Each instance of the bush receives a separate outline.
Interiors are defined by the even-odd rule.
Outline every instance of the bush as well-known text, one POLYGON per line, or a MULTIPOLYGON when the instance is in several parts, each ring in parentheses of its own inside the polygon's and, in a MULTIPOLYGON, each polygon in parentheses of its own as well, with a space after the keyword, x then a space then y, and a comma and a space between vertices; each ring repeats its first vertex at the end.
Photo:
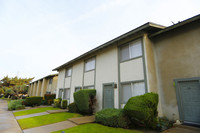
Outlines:
POLYGON ((130 98, 124 108, 125 113, 130 119, 133 124, 137 126, 141 126, 142 127, 155 129, 157 124, 157 117, 158 111, 157 113, 158 98, 158 94, 152 93, 147 93, 143 95, 130 98))
MULTIPOLYGON (((8 105, 8 110, 10 111, 15 110, 20 108, 21 105, 22 107, 22 103, 24 100, 20 99, 18 100, 11 100, 9 104, 8 105)), ((21 106, 21 110, 22 108, 21 106)), ((25 109, 25 106, 24 107, 25 109)))
POLYGON ((34 106, 37 105, 37 106, 41 105, 41 104, 43 97, 37 96, 33 96, 31 97, 27 97, 26 100, 26 105, 30 106, 34 106))
POLYGON ((15 109, 17 110, 21 109, 25 109, 25 105, 23 105, 17 104, 15 109))
POLYGON ((52 104, 54 99, 56 98, 56 94, 45 94, 44 97, 45 102, 42 102, 49 105, 51 105, 52 104))
POLYGON ((158 118, 157 129, 161 132, 172 127, 174 122, 175 121, 171 121, 169 120, 165 117, 160 117, 158 118))
POLYGON ((95 98, 96 94, 96 90, 94 89, 85 89, 74 93, 74 99, 76 106, 77 104, 78 110, 81 112, 79 113, 86 114, 92 114, 94 110, 94 107, 96 99, 95 98))
POLYGON ((114 109, 108 108, 110 109, 105 109, 100 111, 95 114, 95 121, 98 123, 100 123, 107 126, 116 127, 128 128, 130 123, 130 121, 126 115, 125 117, 124 111, 121 109, 114 109))
POLYGON ((60 108, 61 106, 61 99, 59 97, 58 99, 54 99, 54 106, 52 107, 56 108, 60 108))
POLYGON ((66 109, 68 104, 68 101, 66 100, 62 100, 61 103, 61 107, 62 109, 66 109))
POLYGON ((75 103, 71 103, 71 105, 70 103, 68 107, 69 111, 69 112, 74 113, 79 113, 79 111, 76 104, 75 103))

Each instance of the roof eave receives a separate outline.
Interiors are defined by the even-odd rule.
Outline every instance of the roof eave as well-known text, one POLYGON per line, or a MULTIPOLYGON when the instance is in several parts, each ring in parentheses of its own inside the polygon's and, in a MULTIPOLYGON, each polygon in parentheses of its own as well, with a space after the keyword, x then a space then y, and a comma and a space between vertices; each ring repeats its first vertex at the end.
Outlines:
POLYGON ((184 20, 183 21, 178 23, 166 28, 163 30, 157 32, 153 34, 152 34, 149 36, 150 38, 155 37, 162 34, 166 32, 177 28, 183 26, 192 22, 200 19, 200 14, 198 15, 197 15, 191 18, 184 20))
POLYGON ((70 61, 52 70, 55 71, 59 71, 59 69, 61 69, 66 66, 73 62, 74 62, 81 59, 87 55, 88 55, 94 52, 104 48, 105 47, 106 47, 122 39, 134 34, 143 30, 149 27, 151 27, 159 29, 163 29, 166 27, 161 25, 159 25, 151 22, 147 22, 149 23, 146 23, 130 31, 115 38, 95 48, 85 53, 70 61))

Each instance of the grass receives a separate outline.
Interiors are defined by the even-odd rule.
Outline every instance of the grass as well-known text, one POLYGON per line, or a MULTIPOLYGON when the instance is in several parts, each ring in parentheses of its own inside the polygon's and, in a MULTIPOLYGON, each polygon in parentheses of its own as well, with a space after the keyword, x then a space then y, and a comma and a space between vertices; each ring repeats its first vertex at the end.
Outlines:
POLYGON ((18 120, 18 122, 22 129, 24 129, 36 127, 50 124, 58 122, 64 121, 70 118, 79 117, 82 115, 74 113, 63 112, 63 113, 50 114, 46 115, 32 117, 21 119, 18 120))
POLYGON ((101 132, 108 133, 143 133, 140 131, 132 130, 128 129, 118 128, 110 127, 95 123, 90 123, 92 124, 87 124, 81 125, 66 129, 57 131, 55 132, 51 132, 54 133, 62 133, 60 132, 65 131, 65 133, 88 133, 86 132, 95 133, 103 133, 101 132))
POLYGON ((15 112, 14 113, 15 116, 20 116, 32 114, 37 113, 44 112, 48 110, 57 110, 60 108, 47 107, 43 107, 45 108, 38 108, 34 109, 26 110, 15 112))

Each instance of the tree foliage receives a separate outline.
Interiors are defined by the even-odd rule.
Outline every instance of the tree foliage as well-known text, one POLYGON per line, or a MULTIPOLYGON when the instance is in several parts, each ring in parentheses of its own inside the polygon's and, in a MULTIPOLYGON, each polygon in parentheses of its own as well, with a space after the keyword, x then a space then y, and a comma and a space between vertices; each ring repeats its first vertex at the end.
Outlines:
POLYGON ((0 94, 4 94, 6 96, 14 96, 18 97, 18 94, 27 94, 28 90, 28 87, 29 83, 35 78, 18 78, 17 76, 12 78, 10 78, 8 76, 4 77, 4 78, 0 80, 0 94))

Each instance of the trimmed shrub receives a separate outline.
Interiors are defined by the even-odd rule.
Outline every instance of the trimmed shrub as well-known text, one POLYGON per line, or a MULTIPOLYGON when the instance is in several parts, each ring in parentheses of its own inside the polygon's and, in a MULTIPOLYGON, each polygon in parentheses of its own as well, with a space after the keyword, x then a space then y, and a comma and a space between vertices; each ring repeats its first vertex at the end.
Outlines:
POLYGON ((68 107, 69 111, 69 112, 74 113, 79 113, 79 111, 76 104, 75 103, 71 103, 71 105, 70 103, 68 107))
POLYGON ((61 106, 61 99, 59 97, 58 99, 54 99, 54 103, 53 107, 56 108, 60 108, 61 106))
POLYGON ((68 101, 66 100, 62 100, 61 103, 61 107, 62 109, 66 109, 68 104, 68 101))
POLYGON ((25 105, 23 105, 17 104, 15 109, 17 110, 21 109, 25 109, 25 105))
POLYGON ((96 90, 94 89, 82 89, 84 90, 79 90, 79 91, 74 93, 74 99, 76 106, 77 104, 78 110, 81 112, 79 113, 86 114, 92 114, 94 110, 94 106, 96 101, 95 97, 96 95, 96 90))
MULTIPOLYGON (((8 110, 10 111, 15 110, 20 108, 20 105, 21 106, 22 106, 22 102, 25 100, 22 99, 18 99, 20 100, 11 100, 9 104, 8 105, 8 110)), ((24 108, 21 107, 21 108, 22 109, 24 108)), ((25 106, 24 107, 25 109, 25 106)))
POLYGON ((37 106, 41 105, 41 104, 43 97, 37 96, 33 96, 31 97, 27 97, 26 100, 26 105, 30 106, 34 106, 37 105, 37 106))
POLYGON ((146 94, 130 98, 124 108, 125 113, 130 119, 132 123, 133 124, 137 126, 141 126, 142 127, 155 129, 157 124, 157 119, 158 111, 157 113, 158 98, 158 94, 152 93, 146 93, 146 94))
POLYGON ((171 121, 168 119, 166 118, 168 117, 159 117, 158 120, 157 126, 157 130, 161 132, 170 128, 174 125, 172 124, 176 121, 171 121))
POLYGON ((54 99, 56 98, 56 94, 45 94, 44 97, 45 102, 42 102, 49 105, 51 105, 52 104, 54 99))
POLYGON ((116 127, 128 128, 130 123, 130 121, 126 115, 125 117, 124 111, 121 109, 114 109, 108 108, 110 109, 105 109, 100 111, 95 114, 95 121, 98 123, 100 123, 107 126, 116 127))

